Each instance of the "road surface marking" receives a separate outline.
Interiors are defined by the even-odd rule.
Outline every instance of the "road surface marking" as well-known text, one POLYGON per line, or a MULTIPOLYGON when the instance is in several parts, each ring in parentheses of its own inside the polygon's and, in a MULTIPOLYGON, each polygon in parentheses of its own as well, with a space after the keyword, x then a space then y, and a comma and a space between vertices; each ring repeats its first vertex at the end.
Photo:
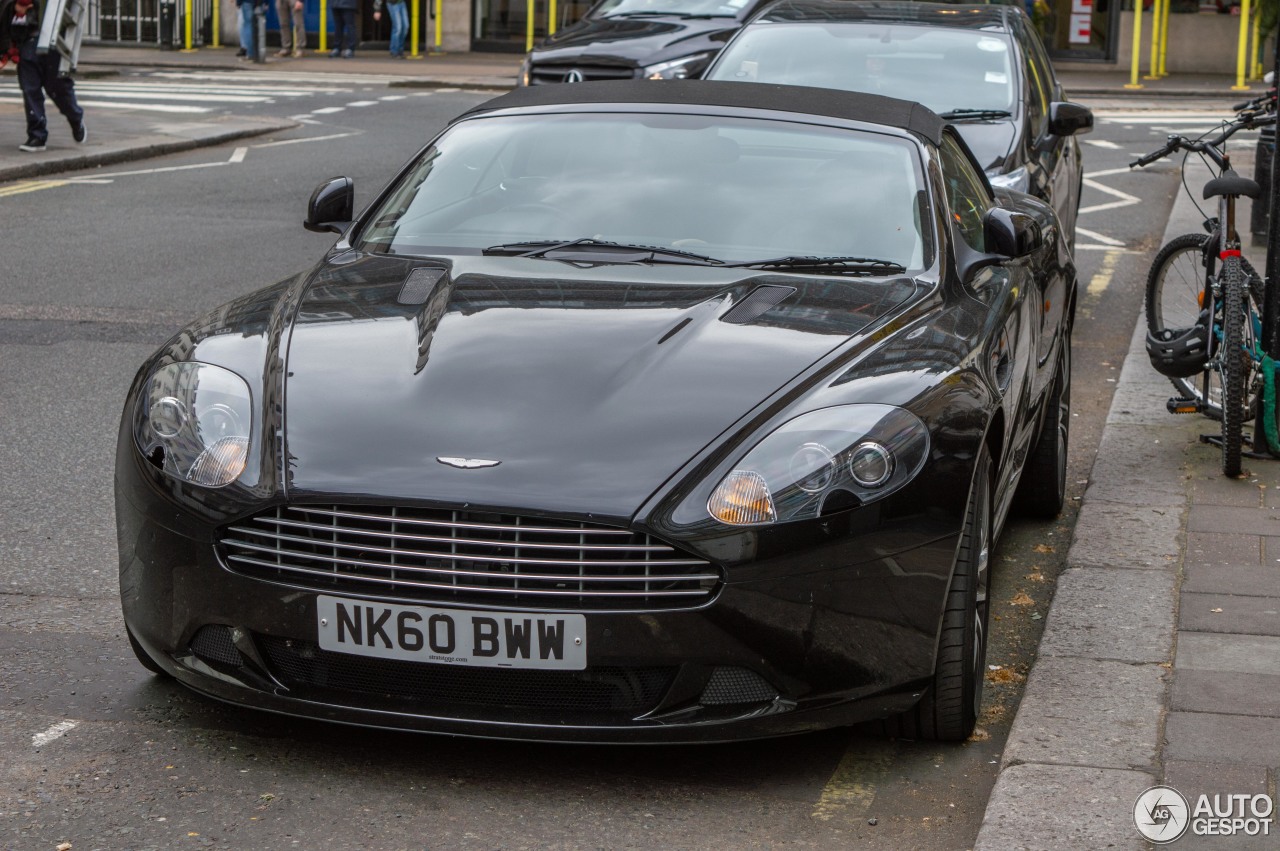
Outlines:
POLYGON ((78 726, 77 722, 66 721, 55 724, 43 732, 33 736, 31 742, 33 747, 39 748, 61 737, 71 730, 78 726))
POLYGON ((1124 247, 1123 242, 1086 229, 1082 228, 1077 225, 1076 232, 1079 235, 1083 235, 1094 241, 1110 247, 1124 247))
POLYGON ((345 107, 333 106, 329 107, 319 108, 312 111, 312 114, 331 114, 344 111, 345 107))
POLYGON ((811 815, 815 819, 827 821, 838 815, 859 818, 865 815, 873 804, 876 794, 875 781, 881 778, 891 763, 891 744, 874 745, 863 740, 859 740, 848 748, 825 787, 811 815))
POLYGON ((1120 145, 1110 141, 1098 139, 1087 139, 1083 140, 1088 144, 1107 149, 1119 149, 1120 145))

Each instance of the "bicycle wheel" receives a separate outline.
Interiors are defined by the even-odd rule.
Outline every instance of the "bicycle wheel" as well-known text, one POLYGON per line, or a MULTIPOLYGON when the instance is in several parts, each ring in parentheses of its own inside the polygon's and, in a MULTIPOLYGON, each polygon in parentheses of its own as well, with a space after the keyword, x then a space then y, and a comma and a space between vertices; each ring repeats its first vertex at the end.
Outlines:
POLYGON ((1235 477, 1241 474, 1242 429, 1247 407, 1246 402, 1253 362, 1251 339, 1252 331, 1246 332, 1249 316, 1245 300, 1245 280, 1240 257, 1225 257, 1222 262, 1220 278, 1222 289, 1222 343, 1219 355, 1219 367, 1222 385, 1222 467, 1225 476, 1235 477))
MULTIPOLYGON (((1169 241, 1158 252, 1149 271, 1145 297, 1145 313, 1149 332, 1156 334, 1166 329, 1184 329, 1196 324, 1203 309, 1208 306, 1206 283, 1215 272, 1216 253, 1205 254, 1205 245, 1217 245, 1217 231, 1205 234, 1184 234, 1169 241)), ((1181 397, 1197 400, 1204 415, 1214 419, 1221 419, 1222 405, 1222 391, 1219 372, 1209 369, 1207 356, 1205 372, 1190 377, 1169 379, 1181 397)), ((1249 296, 1257 312, 1261 314, 1262 281, 1247 260, 1240 258, 1242 272, 1247 276, 1249 296)), ((1257 402, 1252 392, 1249 398, 1250 408, 1257 402)), ((1216 341, 1210 339, 1210 351, 1217 349, 1216 341)))

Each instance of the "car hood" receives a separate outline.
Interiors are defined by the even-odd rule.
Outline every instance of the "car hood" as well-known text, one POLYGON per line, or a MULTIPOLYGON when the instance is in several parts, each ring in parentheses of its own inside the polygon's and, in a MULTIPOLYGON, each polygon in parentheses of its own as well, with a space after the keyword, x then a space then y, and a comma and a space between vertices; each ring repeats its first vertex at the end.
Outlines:
MULTIPOLYGON (((532 62, 585 61, 603 59, 637 66, 666 58, 666 54, 686 55, 680 48, 683 43, 711 33, 738 28, 740 22, 728 17, 702 18, 670 17, 609 18, 589 18, 546 39, 531 55, 532 62)), ((690 50, 705 47, 700 45, 690 45, 690 50)))
POLYGON ((927 288, 911 279, 820 278, 695 267, 606 266, 588 270, 545 259, 458 257, 436 264, 366 254, 341 265, 320 266, 303 294, 288 346, 284 391, 285 487, 292 498, 323 494, 441 502, 627 518, 677 469, 808 367, 869 325, 893 313, 927 288), (401 294, 414 268, 452 267, 428 293, 401 294), (495 466, 462 468, 443 463, 441 457, 499 462, 495 466), (743 299, 764 285, 787 289, 762 291, 771 298, 743 299))
POLYGON ((1000 167, 1004 170, 1003 166, 1011 151, 1016 135, 1016 127, 1012 120, 1000 120, 996 121, 982 121, 958 122, 954 125, 984 170, 1000 167))

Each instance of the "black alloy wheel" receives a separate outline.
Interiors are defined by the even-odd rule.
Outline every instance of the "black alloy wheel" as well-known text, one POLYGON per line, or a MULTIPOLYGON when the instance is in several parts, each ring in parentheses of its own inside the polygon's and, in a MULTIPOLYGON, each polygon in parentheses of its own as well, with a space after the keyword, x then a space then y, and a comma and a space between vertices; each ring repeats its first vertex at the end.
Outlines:
POLYGON ((989 451, 984 445, 979 452, 953 575, 944 613, 932 685, 914 708, 885 722, 886 733, 894 737, 954 742, 966 741, 973 732, 980 713, 984 678, 989 608, 989 570, 992 541, 992 519, 993 467, 989 451))
POLYGON ((1070 337, 1066 337, 1058 363, 1040 431, 1022 473, 1015 497, 1015 504, 1020 514, 1038 519, 1053 520, 1059 515, 1065 503, 1067 468, 1070 429, 1071 359, 1070 337))

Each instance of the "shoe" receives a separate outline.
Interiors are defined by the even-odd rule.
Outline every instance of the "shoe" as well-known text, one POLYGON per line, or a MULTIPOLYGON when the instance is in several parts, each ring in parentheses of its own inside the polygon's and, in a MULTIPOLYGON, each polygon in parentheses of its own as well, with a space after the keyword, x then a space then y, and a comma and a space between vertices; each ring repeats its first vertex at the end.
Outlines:
POLYGON ((86 141, 87 135, 87 128, 82 120, 78 125, 72 128, 72 132, 74 140, 77 144, 82 144, 86 141))
POLYGON ((30 152, 44 152, 46 149, 46 143, 38 141, 29 138, 25 143, 19 146, 19 151, 30 152))
POLYGON ((235 55, 238 58, 242 58, 247 57, 247 49, 242 47, 237 52, 235 55))
POLYGON ((397 53, 390 54, 393 59, 399 59, 401 60, 406 59, 406 55, 402 52, 397 53))
POLYGON ((303 54, 303 49, 294 49, 291 54, 292 58, 302 58, 303 54))
POLYGON ((342 52, 342 58, 353 58, 354 54, 354 50, 348 49, 342 52))
POLYGON ((279 50, 275 55, 282 58, 291 56, 291 52, 288 48, 279 50))
POLYGON ((330 58, 337 58, 341 55, 341 51, 337 48, 335 48, 329 52, 330 58))

